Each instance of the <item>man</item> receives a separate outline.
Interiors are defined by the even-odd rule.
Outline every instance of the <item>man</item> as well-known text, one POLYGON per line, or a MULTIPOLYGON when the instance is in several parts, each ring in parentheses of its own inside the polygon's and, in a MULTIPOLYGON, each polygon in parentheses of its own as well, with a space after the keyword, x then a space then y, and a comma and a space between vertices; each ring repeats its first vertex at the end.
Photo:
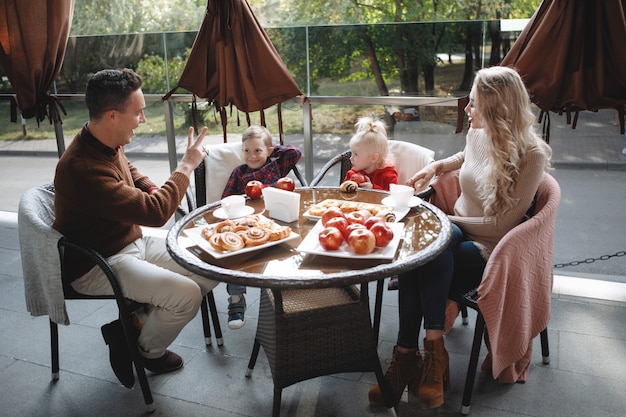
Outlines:
MULTIPOLYGON (((130 69, 115 70, 109 69, 94 74, 88 81, 85 97, 89 120, 71 143, 57 165, 55 180, 55 220, 53 227, 69 238, 93 248, 101 253, 118 273, 124 294, 127 298, 149 305, 142 321, 138 341, 144 367, 152 372, 163 373, 179 369, 184 365, 181 357, 166 349, 174 340, 182 329, 196 314, 204 295, 215 286, 216 282, 191 274, 172 260, 168 253, 163 239, 142 235, 140 225, 158 227, 164 225, 173 214, 180 203, 189 184, 190 175, 203 159, 205 153, 202 143, 207 130, 206 126, 195 141, 193 128, 189 129, 187 149, 178 166, 161 188, 144 176, 125 157, 124 146, 131 142, 135 128, 146 121, 144 113, 145 101, 141 88, 142 78, 130 69)), ((88 260, 77 257, 68 262, 72 288, 83 294, 113 294, 110 284, 101 270, 88 260)), ((118 320, 102 327, 102 333, 111 351, 111 365, 119 380, 130 389, 134 383, 134 377, 120 322, 118 320)))

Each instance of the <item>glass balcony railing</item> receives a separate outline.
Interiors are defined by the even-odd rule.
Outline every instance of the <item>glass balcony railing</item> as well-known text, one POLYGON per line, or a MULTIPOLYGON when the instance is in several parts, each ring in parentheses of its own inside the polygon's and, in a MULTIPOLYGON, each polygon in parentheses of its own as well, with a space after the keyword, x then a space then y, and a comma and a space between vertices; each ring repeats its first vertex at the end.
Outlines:
MULTIPOLYGON (((467 95, 474 71, 478 68, 498 64, 522 28, 497 21, 455 21, 365 25, 354 25, 266 28, 267 33, 301 90, 309 98, 302 108, 296 99, 282 104, 282 123, 286 140, 302 140, 306 176, 310 179, 313 174, 313 158, 330 158, 325 153, 324 138, 330 135, 348 141, 358 117, 374 115, 386 121, 392 138, 408 133, 423 138, 443 132, 454 134, 457 114, 457 98, 467 95)), ((175 159, 175 137, 184 137, 191 122, 190 107, 192 96, 182 88, 164 104, 160 99, 174 87, 184 67, 196 35, 195 31, 95 36, 78 36, 69 38, 63 66, 51 92, 59 97, 67 114, 62 114, 62 127, 26 119, 21 123, 9 123, 11 86, 0 69, 0 115, 7 123, 0 123, 0 140, 56 138, 60 146, 88 120, 82 97, 88 75, 103 68, 131 67, 143 76, 148 122, 138 130, 138 134, 167 138, 170 148, 170 161, 175 159)), ((222 135, 221 121, 212 106, 200 104, 200 123, 209 126, 210 133, 222 135)), ((233 108, 229 113, 227 131, 238 139, 247 125, 244 114, 233 108)), ((266 124, 272 133, 279 133, 275 106, 265 110, 266 124)), ((249 114, 252 123, 260 124, 259 114, 249 114)))

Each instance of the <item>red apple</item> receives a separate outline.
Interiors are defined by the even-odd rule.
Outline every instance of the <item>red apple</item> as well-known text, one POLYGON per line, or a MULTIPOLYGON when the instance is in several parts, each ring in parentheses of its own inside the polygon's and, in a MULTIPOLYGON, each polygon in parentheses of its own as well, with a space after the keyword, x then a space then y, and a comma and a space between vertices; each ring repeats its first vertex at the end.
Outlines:
POLYGON ((295 183, 293 179, 286 177, 285 177, 278 179, 278 180, 276 184, 276 188, 281 189, 288 191, 294 191, 295 187, 295 183))
POLYGON ((262 195, 262 189, 265 187, 264 184, 257 180, 253 180, 248 182, 245 188, 245 191, 246 195, 252 199, 259 199, 262 195))
POLYGON ((363 228, 357 229, 353 231, 349 234, 347 242, 351 249, 357 254, 367 254, 371 253, 374 249, 376 245, 376 239, 373 233, 369 230, 364 227, 363 228))
POLYGON ((368 229, 374 234, 375 240, 375 247, 386 247, 390 243, 394 236, 393 230, 384 222, 378 222, 374 224, 368 229))
POLYGON ((333 227, 337 228, 345 237, 345 231, 348 226, 348 222, 345 217, 341 216, 337 216, 337 217, 330 218, 326 223, 325 227, 333 227))
POLYGON ((367 180, 366 176, 360 173, 355 173, 351 175, 350 179, 360 185, 361 184, 367 182, 367 180))
POLYGON ((386 223, 384 219, 380 217, 376 216, 372 216, 367 219, 366 219, 364 223, 365 227, 369 229, 376 223, 381 222, 386 223))
POLYGON ((328 250, 336 250, 340 247, 343 242, 343 237, 340 231, 335 227, 326 227, 319 233, 318 238, 319 242, 323 249, 328 250))
POLYGON ((344 213, 337 207, 329 207, 322 215, 321 219, 323 227, 324 226, 326 226, 327 221, 334 217, 345 217, 344 213))
POLYGON ((364 224, 366 220, 370 217, 371 217, 371 213, 369 211, 365 210, 358 210, 356 211, 350 212, 346 215, 346 219, 347 219, 349 224, 356 223, 364 224))
POLYGON ((344 232, 344 239, 347 241, 350 234, 353 230, 358 229, 365 229, 365 227, 363 224, 357 223, 351 223, 353 224, 348 224, 344 232))

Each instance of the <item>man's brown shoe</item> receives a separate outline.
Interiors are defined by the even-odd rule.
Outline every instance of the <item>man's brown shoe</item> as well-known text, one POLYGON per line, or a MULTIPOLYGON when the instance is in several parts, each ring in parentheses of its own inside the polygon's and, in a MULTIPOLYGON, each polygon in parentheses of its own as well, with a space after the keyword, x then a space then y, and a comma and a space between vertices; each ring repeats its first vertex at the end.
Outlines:
POLYGON ((166 350, 164 355, 159 358, 154 359, 150 359, 143 357, 142 362, 143 366, 150 371, 156 373, 166 373, 178 370, 183 367, 183 360, 180 356, 173 352, 166 350))

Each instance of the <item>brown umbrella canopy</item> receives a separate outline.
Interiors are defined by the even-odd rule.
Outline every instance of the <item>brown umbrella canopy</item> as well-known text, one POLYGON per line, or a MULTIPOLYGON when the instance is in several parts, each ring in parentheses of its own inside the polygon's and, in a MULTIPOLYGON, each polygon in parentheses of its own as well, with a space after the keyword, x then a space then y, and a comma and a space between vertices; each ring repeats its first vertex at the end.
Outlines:
POLYGON ((206 14, 177 87, 165 96, 166 98, 179 87, 185 88, 197 96, 213 102, 225 118, 225 108, 232 103, 240 110, 246 112, 259 111, 302 94, 267 35, 254 15, 246 0, 208 0, 206 14))
MULTIPOLYGON (((75 0, 0 0, 0 62, 16 93, 17 104, 24 118, 36 117, 38 122, 44 120, 47 115, 53 123, 59 121, 58 107, 61 104, 49 95, 49 89, 60 71, 70 30, 75 0)), ((15 112, 12 116, 14 122, 16 117, 15 112)))
POLYGON ((515 67, 522 76, 530 92, 532 101, 544 112, 576 112, 580 110, 596 110, 604 108, 620 109, 623 129, 623 106, 626 102, 626 23, 624 15, 626 0, 544 0, 501 64, 515 67))

